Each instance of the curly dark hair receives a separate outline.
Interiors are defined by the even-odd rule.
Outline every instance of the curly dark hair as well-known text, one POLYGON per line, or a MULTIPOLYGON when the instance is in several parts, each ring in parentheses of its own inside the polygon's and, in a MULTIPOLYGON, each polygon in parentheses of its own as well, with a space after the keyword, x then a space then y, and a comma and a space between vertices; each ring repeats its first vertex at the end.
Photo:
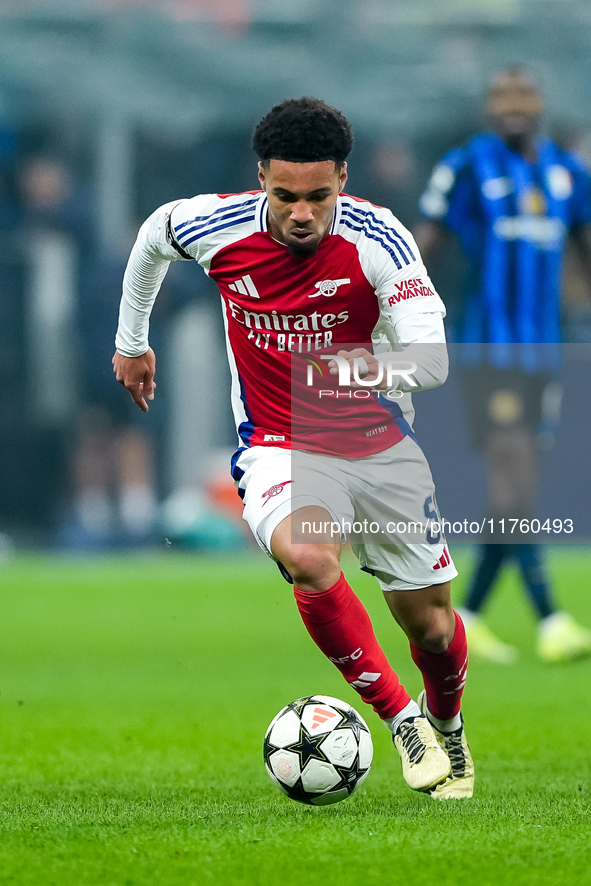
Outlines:
POLYGON ((296 99, 289 99, 274 107, 259 123, 254 132, 252 145, 255 152, 263 162, 275 159, 293 162, 312 162, 330 160, 341 166, 353 147, 353 137, 351 125, 341 112, 318 99, 307 97, 296 99))

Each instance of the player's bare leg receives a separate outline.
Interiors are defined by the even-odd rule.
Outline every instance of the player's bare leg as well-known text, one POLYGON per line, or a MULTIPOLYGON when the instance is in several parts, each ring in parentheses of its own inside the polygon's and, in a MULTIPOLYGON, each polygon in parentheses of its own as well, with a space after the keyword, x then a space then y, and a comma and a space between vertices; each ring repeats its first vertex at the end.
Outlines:
POLYGON ((295 587, 307 593, 317 593, 327 591, 339 578, 341 574, 340 561, 341 547, 339 535, 333 534, 330 529, 333 523, 333 518, 324 508, 311 506, 297 511, 294 516, 287 517, 274 530, 271 541, 272 552, 275 559, 282 563, 293 578, 295 587), (316 527, 326 526, 326 531, 314 533, 314 541, 306 541, 306 534, 301 525, 308 521, 316 527))
POLYGON ((450 596, 450 583, 446 582, 416 590, 405 591, 397 590, 384 592, 384 596, 392 614, 407 636, 412 644, 431 653, 438 654, 446 651, 453 639, 456 631, 456 622, 450 596))
POLYGON ((294 578, 294 591, 299 611, 310 635, 321 650, 336 666, 365 702, 369 703, 392 730, 395 743, 401 755, 404 779, 415 790, 428 791, 447 778, 451 768, 448 757, 440 748, 429 722, 401 684, 376 639, 368 613, 347 582, 340 568, 340 539, 327 534, 322 540, 309 543, 302 541, 301 523, 306 520, 326 523, 327 527, 332 525, 332 518, 322 507, 311 507, 300 510, 280 523, 274 532, 271 541, 272 554, 294 578))
POLYGON ((411 591, 387 591, 384 595, 393 615, 410 639, 412 657, 422 673, 425 689, 419 696, 419 706, 434 728, 437 739, 451 761, 452 769, 446 781, 434 788, 430 795, 436 799, 468 798, 472 796, 474 783, 474 766, 465 736, 460 706, 466 675, 468 655, 465 631, 461 620, 451 607, 450 584, 446 582, 411 591))

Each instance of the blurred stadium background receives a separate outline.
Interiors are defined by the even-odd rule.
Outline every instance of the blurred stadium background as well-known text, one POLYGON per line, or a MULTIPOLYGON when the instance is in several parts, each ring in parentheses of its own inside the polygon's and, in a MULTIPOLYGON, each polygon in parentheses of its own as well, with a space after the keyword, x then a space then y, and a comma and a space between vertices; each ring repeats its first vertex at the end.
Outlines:
MULTIPOLYGON (((389 206, 410 227, 417 219, 417 201, 430 169, 442 152, 480 128, 483 90, 491 73, 502 64, 524 61, 539 75, 547 100, 546 128, 559 140, 591 156, 591 108, 585 87, 591 78, 591 7, 586 0, 303 0, 23 0, 0 0, 0 376, 0 527, 5 543, 81 548, 142 543, 180 531, 216 505, 218 528, 198 530, 196 544, 238 544, 243 536, 222 518, 229 505, 222 475, 234 436, 227 395, 225 360, 216 291, 202 273, 181 263, 171 268, 155 311, 152 338, 158 357, 158 396, 147 418, 135 410, 112 378, 110 361, 123 268, 138 225, 160 202, 201 192, 256 188, 255 159, 248 144, 253 126, 273 104, 291 95, 314 94, 341 108, 353 122, 357 137, 348 190, 389 206), (206 371, 216 375, 215 386, 199 383, 206 371)), ((589 318, 575 273, 567 286, 571 340, 588 340, 589 318)), ((435 278, 449 306, 453 326, 457 255, 451 254, 435 278)))

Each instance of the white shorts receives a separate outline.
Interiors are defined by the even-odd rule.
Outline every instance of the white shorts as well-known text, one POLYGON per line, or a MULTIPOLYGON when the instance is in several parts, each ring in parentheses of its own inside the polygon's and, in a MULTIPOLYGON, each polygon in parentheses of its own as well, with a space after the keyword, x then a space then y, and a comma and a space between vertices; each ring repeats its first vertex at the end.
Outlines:
MULTIPOLYGON (((365 458, 344 458, 273 447, 256 446, 244 451, 237 460, 238 475, 243 472, 238 482, 245 506, 243 515, 261 548, 271 557, 271 538, 275 529, 286 517, 307 506, 320 506, 331 514, 336 534, 343 543, 350 536, 352 548, 362 568, 376 576, 383 590, 411 590, 445 582, 458 575, 441 530, 432 475, 422 450, 409 435, 395 446, 365 458)), ((309 524, 311 544, 317 524, 309 524)))

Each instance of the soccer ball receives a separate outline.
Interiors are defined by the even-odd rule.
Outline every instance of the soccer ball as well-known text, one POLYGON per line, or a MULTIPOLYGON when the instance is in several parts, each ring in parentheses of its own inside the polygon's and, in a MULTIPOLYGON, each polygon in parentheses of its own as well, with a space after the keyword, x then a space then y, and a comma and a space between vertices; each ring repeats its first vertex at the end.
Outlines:
POLYGON ((282 709, 271 722, 265 736, 263 749, 266 769, 272 781, 292 799, 309 805, 322 806, 336 803, 350 796, 367 776, 372 762, 373 750, 371 735, 365 721, 348 703, 329 696, 315 695, 297 699, 282 709))

